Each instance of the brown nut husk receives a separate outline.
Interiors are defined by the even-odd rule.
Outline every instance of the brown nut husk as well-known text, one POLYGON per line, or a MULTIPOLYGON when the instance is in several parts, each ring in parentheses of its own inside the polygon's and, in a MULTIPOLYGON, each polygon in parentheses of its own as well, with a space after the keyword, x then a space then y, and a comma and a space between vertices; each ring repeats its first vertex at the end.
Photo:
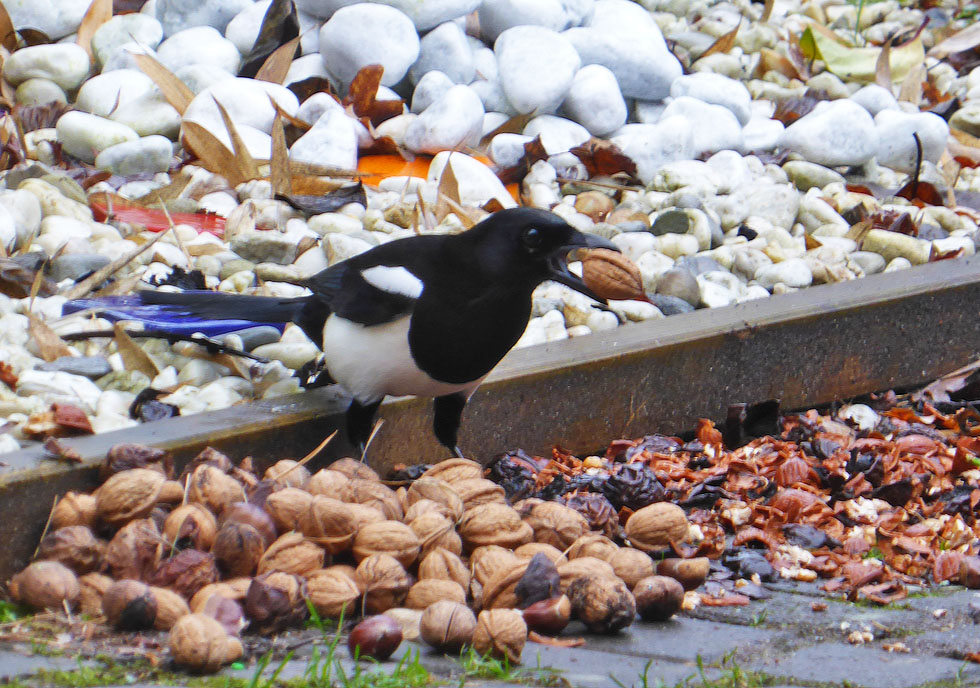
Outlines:
POLYGON ((471 577, 470 571, 456 554, 437 547, 424 557, 419 565, 418 573, 420 579, 437 579, 450 580, 457 583, 465 590, 469 590, 471 577))
POLYGON ((577 538, 567 550, 567 555, 570 560, 587 556, 607 561, 620 549, 617 545, 608 538, 602 535, 594 533, 588 533, 578 538, 577 538))
POLYGON ((390 616, 378 615, 365 618, 352 629, 348 638, 348 650, 353 659, 370 659, 378 661, 383 661, 391 656, 401 643, 403 637, 400 623, 390 616))
POLYGON ((657 574, 670 577, 680 582, 686 591, 695 590, 705 582, 710 571, 710 561, 706 556, 688 559, 670 558, 662 560, 657 567, 657 574))
POLYGON ((157 600, 149 586, 140 581, 132 579, 122 579, 114 582, 106 589, 102 599, 102 612, 111 626, 118 630, 130 631, 147 630, 153 627, 157 612, 157 600))
POLYGON ((167 451, 150 446, 132 443, 121 443, 113 446, 109 449, 100 468, 100 480, 105 481, 111 476, 126 470, 135 469, 147 469, 157 471, 168 479, 173 477, 173 459, 167 451))
POLYGON ((235 502, 225 508, 221 517, 220 526, 230 522, 242 523, 252 526, 262 535, 267 547, 275 541, 278 535, 276 525, 271 516, 265 510, 254 504, 246 502, 235 502))
POLYGON ((452 485, 461 480, 483 477, 484 467, 478 462, 463 458, 452 458, 434 464, 422 474, 421 478, 438 478, 452 485))
POLYGON ((365 463, 349 457, 345 457, 336 461, 329 465, 329 469, 335 471, 339 472, 351 480, 356 479, 376 481, 381 480, 376 472, 365 463))
POLYGON ((568 595, 571 583, 578 578, 583 577, 605 578, 616 577, 612 567, 606 562, 596 558, 585 556, 558 565, 562 592, 568 595))
POLYGON ((147 579, 154 573, 160 562, 163 551, 163 540, 154 521, 150 519, 138 519, 129 522, 111 539, 106 548, 105 561, 112 576, 117 579, 128 578, 142 580, 147 579))
POLYGON ((97 511, 95 495, 84 494, 76 492, 69 492, 59 499, 52 510, 50 528, 57 529, 73 526, 84 526, 90 528, 94 528, 97 522, 97 511))
POLYGON ((556 502, 543 502, 532 507, 523 519, 534 530, 534 541, 552 545, 561 550, 567 549, 580 537, 589 532, 588 523, 584 517, 575 510, 556 502))
POLYGON ((473 577, 480 585, 485 586, 491 577, 503 569, 509 567, 519 559, 511 550, 495 545, 491 545, 478 548, 472 551, 469 559, 473 577))
POLYGON ((150 591, 156 601, 156 614, 153 624, 154 630, 170 630, 179 618, 191 613, 188 604, 182 596, 171 590, 159 587, 150 587, 150 591))
POLYGON ((79 581, 69 568, 58 562, 52 561, 38 561, 29 565, 23 570, 12 577, 9 586, 10 595, 17 601, 35 609, 44 609, 63 610, 66 603, 70 609, 77 604, 80 593, 79 581))
POLYGON ((401 606, 413 581, 400 562, 392 556, 385 554, 374 554, 361 561, 356 570, 357 583, 364 596, 365 609, 373 614, 377 614, 391 608, 401 606))
POLYGON ((225 507, 236 502, 243 501, 245 497, 243 485, 217 467, 207 464, 203 464, 194 469, 188 480, 187 498, 188 502, 202 504, 213 513, 220 517, 225 507))
POLYGON ((342 501, 373 507, 379 511, 389 520, 400 521, 404 515, 402 504, 396 492, 376 480, 352 479, 346 487, 342 501))
POLYGON ((655 575, 655 565, 653 559, 645 552, 632 548, 623 547, 618 549, 606 560, 612 567, 615 575, 624 581, 632 590, 638 582, 644 578, 655 575))
POLYGON ((688 534, 689 522, 682 508, 669 502, 656 502, 638 510, 629 517, 625 526, 625 535, 633 546, 647 552, 660 552, 669 548, 671 542, 682 542, 688 534))
POLYGON ((573 616, 583 622, 590 631, 598 633, 614 633, 632 624, 636 614, 636 603, 631 592, 620 579, 613 577, 580 577, 573 581, 569 588, 568 596, 571 602, 573 616))
POLYGON ((472 551, 481 546, 496 545, 509 549, 513 549, 532 540, 534 534, 531 526, 521 520, 519 513, 511 507, 504 504, 492 502, 477 506, 465 512, 459 524, 458 529, 466 551, 472 551))
POLYGON ((244 577, 251 576, 255 571, 266 549, 265 539, 253 526, 232 521, 224 524, 218 531, 211 549, 220 570, 228 577, 244 577))
POLYGON ((466 603, 466 592, 459 584, 452 581, 440 579, 424 579, 417 582, 410 588, 404 602, 404 606, 411 609, 423 610, 439 600, 448 600, 461 603, 466 603))
POLYGON ((96 492, 96 511, 98 519, 110 527, 120 527, 133 520, 148 516, 156 504, 166 482, 165 476, 161 473, 153 470, 137 468, 123 471, 108 478, 96 492))
POLYGON ((523 617, 529 629, 543 635, 556 636, 566 627, 571 618, 571 604, 569 599, 565 594, 561 596, 535 602, 523 610, 523 617))
POLYGON ((80 592, 78 600, 78 609, 81 613, 92 617, 102 615, 102 599, 105 592, 113 582, 112 577, 99 573, 88 573, 78 578, 80 592))
POLYGON ((301 533, 286 533, 271 544, 259 561, 257 570, 260 575, 274 571, 279 571, 304 576, 324 566, 325 552, 319 545, 306 539, 301 533))
POLYGON ((439 548, 445 549, 459 555, 462 551, 462 545, 461 540, 454 527, 454 523, 437 511, 430 511, 409 522, 409 526, 416 534, 419 540, 421 548, 420 556, 423 557, 433 550, 439 548))
POLYGON ((77 575, 101 570, 103 566, 106 543, 96 537, 87 526, 69 526, 49 532, 40 542, 36 555, 36 559, 57 561, 68 567, 77 575))
POLYGON ((306 603, 308 592, 305 580, 299 576, 279 571, 275 571, 258 576, 251 581, 244 600, 243 608, 249 621, 249 630, 264 635, 270 635, 300 624, 307 618, 308 610, 306 603))
POLYGON ((348 504, 336 499, 316 494, 311 500, 309 508, 300 519, 300 530, 308 538, 326 550, 327 554, 339 554, 350 546, 357 531, 354 515, 348 504))
POLYGON ((171 589, 186 599, 190 599, 204 586, 217 582, 220 577, 215 558, 212 554, 192 549, 186 549, 163 561, 147 581, 152 585, 171 589))
POLYGON ((497 659, 506 660, 513 664, 520 664, 521 656, 528 634, 527 626, 520 611, 512 609, 491 609, 480 612, 473 635, 472 644, 477 653, 481 655, 489 655, 497 659))
POLYGON ((420 635, 423 641, 438 651, 450 654, 457 654, 465 647, 471 644, 477 621, 473 612, 462 603, 449 600, 442 600, 433 603, 424 609, 420 622, 420 635))
POLYGON ((293 460, 284 459, 277 462, 268 468, 263 476, 263 480, 270 481, 280 488, 291 487, 305 489, 311 477, 309 470, 298 462, 293 460))
POLYGON ((406 568, 412 565, 419 556, 421 549, 419 539, 415 532, 407 525, 398 521, 389 520, 362 526, 354 538, 352 549, 355 559, 359 562, 372 555, 379 554, 387 554, 394 557, 406 568))
POLYGON ((539 553, 543 554, 553 563, 557 565, 567 561, 567 557, 563 552, 552 545, 544 543, 532 542, 516 548, 513 553, 518 557, 524 559, 530 559, 539 553))
POLYGON ((320 616, 333 619, 342 617, 350 618, 357 605, 361 592, 356 582, 352 577, 341 571, 326 569, 321 569, 311 573, 307 577, 308 598, 320 616))
POLYGON ((312 475, 306 486, 306 490, 313 495, 321 495, 336 499, 341 499, 345 493, 347 485, 351 479, 339 471, 328 469, 322 469, 312 475))
POLYGON ((191 548, 206 551, 210 549, 214 541, 218 527, 216 518, 208 509, 201 505, 188 503, 178 506, 167 516, 163 526, 163 535, 168 545, 180 549, 191 548))
POLYGON ((482 504, 494 502, 503 504, 507 503, 505 492, 503 488, 492 481, 482 478, 469 478, 455 481, 451 485, 463 502, 464 511, 471 509, 482 504))
POLYGON ((209 597, 217 595, 238 602, 243 601, 251 582, 251 578, 238 577, 204 586, 190 600, 191 611, 195 613, 203 612, 209 597))
POLYGON ((675 579, 665 576, 653 575, 639 581, 634 588, 633 592, 638 612, 643 619, 649 621, 665 621, 682 608, 684 597, 684 590, 682 585, 675 579))
POLYGON ((197 673, 214 673, 223 666, 236 660, 243 654, 243 648, 239 640, 228 635, 223 626, 215 619, 204 614, 195 613, 184 616, 176 622, 170 632, 168 645, 175 663, 183 669, 197 673))
POLYGON ((463 501, 452 486, 448 483, 437 478, 419 478, 410 485, 406 492, 406 504, 410 506, 422 499, 428 499, 441 505, 443 514, 446 518, 455 523, 462 516, 464 508, 463 501))
POLYGON ((645 298, 642 276, 636 265, 624 254, 607 249, 589 249, 582 259, 582 278, 586 285, 597 295, 603 298, 619 300, 645 298))

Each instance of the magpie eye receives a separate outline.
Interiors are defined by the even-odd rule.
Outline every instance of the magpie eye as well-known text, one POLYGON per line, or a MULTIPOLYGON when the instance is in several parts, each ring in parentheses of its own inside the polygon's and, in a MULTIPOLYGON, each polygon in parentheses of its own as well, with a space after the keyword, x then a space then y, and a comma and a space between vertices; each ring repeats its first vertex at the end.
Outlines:
POLYGON ((534 227, 530 227, 525 229, 522 235, 522 240, 526 247, 533 249, 539 248, 543 242, 543 236, 540 230, 534 227))

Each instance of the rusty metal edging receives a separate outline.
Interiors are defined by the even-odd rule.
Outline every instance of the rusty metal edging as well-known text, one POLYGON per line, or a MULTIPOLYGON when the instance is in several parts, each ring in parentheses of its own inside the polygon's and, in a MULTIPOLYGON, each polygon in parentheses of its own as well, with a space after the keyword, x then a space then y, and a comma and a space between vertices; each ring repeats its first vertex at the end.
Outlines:
MULTIPOLYGON (((473 397, 465 412, 461 444, 468 452, 484 460, 503 450, 518 447, 541 452, 557 443, 577 453, 601 449, 611 438, 688 429, 698 417, 723 418, 729 403, 779 397, 785 407, 804 407, 871 391, 920 384, 970 361, 980 353, 980 257, 970 257, 839 284, 820 286, 783 296, 632 325, 587 337, 511 352, 473 397)), ((321 390, 65 441, 84 457, 79 466, 48 460, 37 447, 0 456, 0 540, 7 545, 0 562, 0 582, 22 566, 33 551, 54 496, 70 489, 88 489, 96 485, 95 468, 109 447, 119 442, 141 442, 170 449, 180 463, 210 444, 237 459, 249 454, 264 460, 304 455, 341 423, 345 401, 331 390, 321 390)), ((399 398, 381 407, 385 424, 372 445, 369 460, 383 472, 393 464, 439 460, 447 454, 432 438, 429 401, 399 398)), ((350 453, 342 439, 326 450, 325 459, 350 453)))

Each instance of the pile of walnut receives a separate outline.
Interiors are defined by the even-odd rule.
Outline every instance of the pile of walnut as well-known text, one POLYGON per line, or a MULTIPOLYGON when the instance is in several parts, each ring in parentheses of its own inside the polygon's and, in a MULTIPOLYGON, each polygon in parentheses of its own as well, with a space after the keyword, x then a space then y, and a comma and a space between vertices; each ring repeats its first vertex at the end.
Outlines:
POLYGON ((666 620, 681 607, 685 591, 703 584, 708 572, 707 559, 663 560, 658 567, 651 556, 688 537, 689 524, 681 507, 658 502, 635 512, 624 526, 629 546, 622 547, 590 529, 583 515, 564 505, 532 499, 508 505, 502 488, 485 478, 481 464, 457 458, 436 464, 419 479, 396 490, 385 485, 370 467, 345 458, 314 474, 292 460, 279 461, 259 480, 247 458, 239 467, 215 450, 204 450, 175 482, 166 453, 138 445, 118 445, 110 451, 103 468, 104 484, 92 495, 69 493, 57 502, 35 561, 9 581, 13 598, 36 608, 71 608, 104 620, 118 630, 169 629, 169 647, 176 665, 197 672, 211 672, 243 655, 239 632, 270 634, 301 624, 308 614, 307 600, 322 617, 373 615, 352 630, 349 646, 353 655, 380 658, 390 655, 402 640, 418 637, 439 650, 455 653, 467 647, 518 663, 526 640, 558 635, 572 619, 580 619, 591 632, 610 633, 630 625, 638 615, 649 620, 666 620))

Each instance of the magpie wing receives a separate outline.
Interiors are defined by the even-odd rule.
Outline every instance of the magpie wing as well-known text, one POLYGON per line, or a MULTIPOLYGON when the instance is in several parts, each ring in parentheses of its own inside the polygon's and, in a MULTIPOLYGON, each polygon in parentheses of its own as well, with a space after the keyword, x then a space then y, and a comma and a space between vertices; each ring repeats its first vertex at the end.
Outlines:
POLYGON ((320 331, 328 313, 332 312, 343 318, 367 326, 383 324, 408 314, 412 311, 422 288, 421 282, 404 267, 398 266, 377 265, 365 268, 358 265, 353 260, 337 264, 308 279, 306 283, 316 299, 305 310, 314 310, 324 314, 320 323, 320 331))

